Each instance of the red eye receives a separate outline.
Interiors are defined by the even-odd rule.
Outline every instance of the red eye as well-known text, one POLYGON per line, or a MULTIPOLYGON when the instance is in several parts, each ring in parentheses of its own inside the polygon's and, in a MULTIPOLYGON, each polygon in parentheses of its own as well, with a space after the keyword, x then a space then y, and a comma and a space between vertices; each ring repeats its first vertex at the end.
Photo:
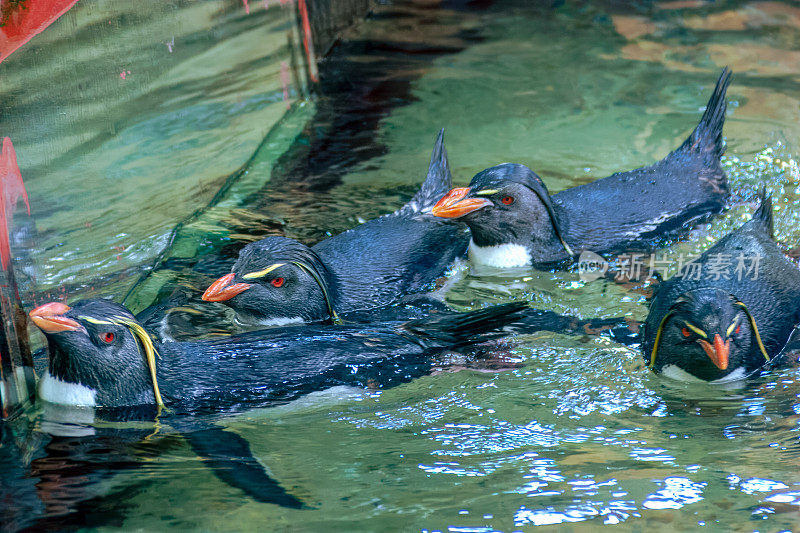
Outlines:
POLYGON ((113 332, 106 332, 101 335, 101 338, 104 342, 109 343, 113 342, 115 335, 113 332))
POLYGON ((738 325, 736 329, 735 328, 735 333, 738 334, 740 334, 741 330, 741 325, 738 325))
POLYGON ((682 330, 681 331, 684 337, 688 337, 692 334, 691 333, 687 328, 682 328, 682 330))
POLYGON ((284 283, 284 278, 280 277, 271 280, 271 284, 275 287, 281 287, 284 283))
POLYGON ((509 205, 513 203, 514 202, 514 198, 510 196, 506 196, 501 199, 501 202, 506 205, 509 205))

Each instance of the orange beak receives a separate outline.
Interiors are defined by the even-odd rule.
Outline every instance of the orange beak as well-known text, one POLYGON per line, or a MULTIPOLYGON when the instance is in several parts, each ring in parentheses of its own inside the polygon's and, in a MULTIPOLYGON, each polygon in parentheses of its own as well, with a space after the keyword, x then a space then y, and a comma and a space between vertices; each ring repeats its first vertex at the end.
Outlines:
POLYGON ((465 186, 464 188, 454 188, 438 201, 431 211, 434 216, 445 218, 456 218, 460 217, 489 205, 494 205, 488 199, 480 198, 465 198, 471 189, 465 186))
POLYGON ((717 333, 714 338, 714 342, 713 346, 708 342, 704 340, 698 340, 698 342, 715 365, 721 370, 727 370, 729 362, 730 340, 729 338, 723 343, 721 336, 717 333))
POLYGON ((57 302, 52 302, 40 306, 30 311, 29 315, 36 326, 46 333, 55 333, 69 331, 84 330, 83 326, 76 321, 60 315, 62 315, 72 309, 65 304, 57 302))
POLYGON ((236 274, 230 273, 220 278, 208 287, 202 296, 203 301, 217 302, 226 301, 243 292, 250 288, 251 284, 241 283, 231 284, 236 274))

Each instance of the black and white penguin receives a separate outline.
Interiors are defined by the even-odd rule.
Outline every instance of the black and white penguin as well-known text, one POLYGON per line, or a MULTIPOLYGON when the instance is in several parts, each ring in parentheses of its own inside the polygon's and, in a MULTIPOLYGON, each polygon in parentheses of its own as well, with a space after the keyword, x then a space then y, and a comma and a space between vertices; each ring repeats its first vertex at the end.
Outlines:
POLYGON ((713 381, 727 381, 745 377, 757 371, 781 352, 800 321, 800 269, 782 253, 772 237, 772 206, 770 198, 764 198, 753 219, 723 238, 684 268, 684 273, 673 277, 659 285, 650 306, 642 337, 643 356, 649 367, 656 372, 678 379, 713 381))
POLYGON ((434 215, 448 219, 463 220, 470 228, 472 239, 469 246, 470 262, 497 267, 533 266, 541 268, 552 268, 566 263, 584 250, 600 254, 650 248, 658 241, 677 233, 699 220, 723 209, 729 194, 727 177, 719 161, 724 149, 722 133, 726 108, 725 96, 732 72, 726 68, 722 72, 698 126, 680 147, 655 164, 614 175, 563 191, 551 196, 540 177, 524 165, 507 163, 486 169, 473 177, 469 187, 452 189, 433 208, 434 215))

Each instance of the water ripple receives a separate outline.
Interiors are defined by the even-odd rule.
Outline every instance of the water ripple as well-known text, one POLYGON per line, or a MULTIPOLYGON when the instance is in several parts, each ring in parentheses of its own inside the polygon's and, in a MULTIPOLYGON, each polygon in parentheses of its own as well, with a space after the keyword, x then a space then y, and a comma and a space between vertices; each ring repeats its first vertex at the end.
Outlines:
POLYGON ((678 509, 686 505, 699 502, 703 499, 702 495, 707 483, 697 483, 688 478, 675 476, 666 478, 661 482, 655 482, 658 484, 663 484, 663 488, 655 493, 647 496, 642 504, 642 508, 653 509, 678 509))

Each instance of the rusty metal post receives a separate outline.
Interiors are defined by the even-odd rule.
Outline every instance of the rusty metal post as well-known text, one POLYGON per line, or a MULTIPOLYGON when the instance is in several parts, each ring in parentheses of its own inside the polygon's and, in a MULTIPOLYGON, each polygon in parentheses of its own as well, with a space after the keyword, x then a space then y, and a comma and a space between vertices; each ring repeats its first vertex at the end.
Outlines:
POLYGON ((22 199, 30 212, 27 195, 22 179, 13 145, 9 137, 2 139, 2 149, 0 156, 0 316, 2 323, 0 330, 0 402, 2 406, 2 419, 11 417, 32 399, 35 388, 35 377, 32 358, 27 335, 27 318, 22 305, 12 263, 9 228, 17 202, 22 199))
POLYGON ((27 318, 20 300, 12 266, 9 264, 7 269, 0 274, 0 311, 2 318, 2 326, 0 330, 0 395, 2 399, 2 418, 10 418, 32 400, 35 389, 35 381, 33 365, 27 334, 27 318))

